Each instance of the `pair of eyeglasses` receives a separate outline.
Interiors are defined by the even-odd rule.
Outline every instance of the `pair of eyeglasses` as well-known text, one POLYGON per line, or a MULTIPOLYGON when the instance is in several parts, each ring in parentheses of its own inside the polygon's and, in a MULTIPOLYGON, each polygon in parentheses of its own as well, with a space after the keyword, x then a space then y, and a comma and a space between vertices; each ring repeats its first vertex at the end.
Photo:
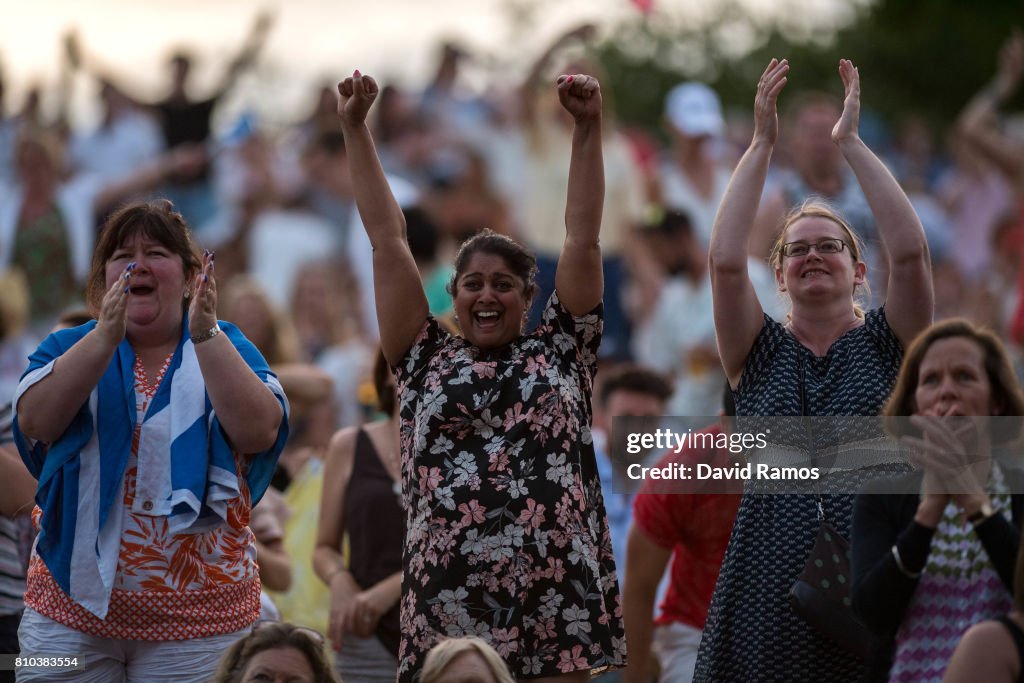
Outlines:
POLYGON ((796 241, 783 244, 781 250, 784 257, 802 257, 808 255, 812 248, 819 254, 837 254, 843 251, 847 245, 843 240, 836 238, 827 238, 819 240, 815 243, 809 243, 800 241, 796 241))

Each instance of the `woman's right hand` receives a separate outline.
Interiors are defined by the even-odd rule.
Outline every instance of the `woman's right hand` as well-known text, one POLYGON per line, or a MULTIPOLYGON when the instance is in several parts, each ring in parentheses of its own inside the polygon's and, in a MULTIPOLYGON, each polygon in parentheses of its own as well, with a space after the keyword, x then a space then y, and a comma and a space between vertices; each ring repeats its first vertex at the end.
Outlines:
POLYGON ((789 69, 788 61, 784 59, 780 61, 773 58, 759 80, 755 101, 754 116, 754 142, 761 141, 771 145, 776 143, 778 136, 777 98, 787 81, 786 75, 789 69))
POLYGON ((346 78, 338 84, 339 99, 337 111, 344 124, 351 126, 363 124, 367 114, 379 91, 376 81, 372 77, 361 75, 357 69, 351 77, 346 78))
POLYGON ((128 264, 120 276, 107 291, 101 303, 96 330, 111 347, 115 347, 125 338, 127 321, 126 312, 127 305, 130 295, 130 278, 136 264, 134 262, 128 264))
POLYGON ((991 465, 991 457, 987 426, 980 425, 976 418, 928 412, 910 417, 911 424, 921 430, 921 438, 903 436, 902 442, 910 448, 910 460, 915 467, 924 471, 924 494, 917 514, 935 522, 931 525, 918 518, 923 525, 935 527, 946 505, 951 501, 963 508, 979 498, 988 500, 984 484, 988 478, 991 465))
POLYGON ((335 651, 340 651, 343 645, 344 635, 347 630, 346 625, 351 618, 351 614, 355 607, 355 597, 360 593, 361 589, 348 571, 339 571, 331 579, 329 587, 331 597, 327 635, 335 651))
POLYGON ((839 72, 844 85, 844 101, 842 114, 833 129, 831 135, 834 142, 839 145, 847 141, 854 140, 859 136, 860 91, 859 71, 850 60, 840 59, 839 72))

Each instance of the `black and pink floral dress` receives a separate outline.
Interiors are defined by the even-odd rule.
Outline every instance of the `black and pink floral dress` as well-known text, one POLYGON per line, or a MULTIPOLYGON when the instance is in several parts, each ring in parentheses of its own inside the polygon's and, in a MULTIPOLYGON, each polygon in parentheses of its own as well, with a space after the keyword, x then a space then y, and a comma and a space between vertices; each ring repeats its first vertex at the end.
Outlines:
POLYGON ((396 371, 401 408, 402 477, 407 520, 401 608, 402 628, 399 682, 414 682, 429 648, 445 637, 476 635, 493 645, 519 679, 625 665, 625 643, 619 592, 590 430, 592 384, 602 328, 601 308, 575 319, 552 294, 539 328, 497 351, 485 352, 448 333, 431 317, 396 371))

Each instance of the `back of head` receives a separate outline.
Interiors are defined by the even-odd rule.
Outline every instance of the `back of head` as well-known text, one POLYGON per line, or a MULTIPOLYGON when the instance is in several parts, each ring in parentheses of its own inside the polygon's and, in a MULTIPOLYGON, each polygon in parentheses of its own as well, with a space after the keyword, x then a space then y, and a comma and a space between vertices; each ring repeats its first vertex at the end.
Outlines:
POLYGON ((612 369, 606 373, 598 390, 598 405, 604 408, 607 404, 609 399, 615 392, 626 391, 651 396, 663 404, 672 395, 672 386, 661 374, 647 367, 637 364, 623 364, 612 369))
POLYGON ((428 265, 433 263, 437 257, 439 242, 437 225, 428 213, 420 207, 410 207, 402 209, 406 224, 406 235, 410 250, 415 260, 418 265, 428 265))

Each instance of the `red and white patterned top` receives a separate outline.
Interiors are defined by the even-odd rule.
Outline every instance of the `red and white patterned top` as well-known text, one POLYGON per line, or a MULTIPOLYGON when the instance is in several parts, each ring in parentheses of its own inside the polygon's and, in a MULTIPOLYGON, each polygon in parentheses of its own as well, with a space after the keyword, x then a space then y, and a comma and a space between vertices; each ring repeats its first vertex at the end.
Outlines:
MULTIPOLYGON (((123 525, 117 572, 106 619, 101 619, 65 595, 35 551, 30 562, 25 598, 26 606, 66 626, 99 637, 140 640, 186 640, 240 631, 254 623, 259 617, 261 590, 253 535, 248 526, 251 503, 243 473, 239 475, 240 495, 229 502, 228 521, 201 533, 169 534, 167 518, 133 513, 140 429, 143 417, 169 365, 173 353, 166 358, 157 378, 149 384, 141 361, 137 358, 134 370, 137 414, 138 418, 125 474, 123 525)), ((41 511, 37 506, 32 515, 38 529, 41 511)), ((240 462, 238 472, 245 472, 240 462)))

